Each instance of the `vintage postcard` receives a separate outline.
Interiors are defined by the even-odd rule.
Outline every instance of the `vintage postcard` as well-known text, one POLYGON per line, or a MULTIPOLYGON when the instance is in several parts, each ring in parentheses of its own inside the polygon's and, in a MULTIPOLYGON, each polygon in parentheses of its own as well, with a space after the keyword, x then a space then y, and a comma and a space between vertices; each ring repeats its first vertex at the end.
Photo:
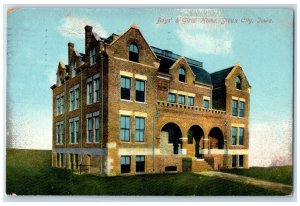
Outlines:
POLYGON ((6 13, 6 77, 6 195, 10 198, 21 195, 104 195, 154 196, 292 196, 293 190, 293 118, 294 28, 294 8, 289 8, 91 8, 8 7, 6 13))

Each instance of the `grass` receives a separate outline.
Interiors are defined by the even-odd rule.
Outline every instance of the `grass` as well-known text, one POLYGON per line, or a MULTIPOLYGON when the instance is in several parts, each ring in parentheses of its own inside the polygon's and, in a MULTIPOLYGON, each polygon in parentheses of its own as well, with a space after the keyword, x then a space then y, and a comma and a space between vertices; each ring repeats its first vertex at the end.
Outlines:
POLYGON ((51 167, 51 151, 20 150, 14 149, 7 149, 6 184, 6 190, 7 194, 28 195, 170 195, 203 195, 207 196, 230 195, 239 195, 243 196, 250 195, 284 195, 280 193, 248 185, 236 183, 230 181, 188 173, 164 174, 129 176, 103 177, 88 175, 81 175, 72 174, 69 170, 54 168, 51 167))
POLYGON ((265 167, 267 168, 259 167, 254 167, 247 169, 239 169, 223 170, 224 172, 251 177, 269 181, 281 183, 289 185, 293 185, 293 170, 292 166, 282 166, 278 167, 265 167))

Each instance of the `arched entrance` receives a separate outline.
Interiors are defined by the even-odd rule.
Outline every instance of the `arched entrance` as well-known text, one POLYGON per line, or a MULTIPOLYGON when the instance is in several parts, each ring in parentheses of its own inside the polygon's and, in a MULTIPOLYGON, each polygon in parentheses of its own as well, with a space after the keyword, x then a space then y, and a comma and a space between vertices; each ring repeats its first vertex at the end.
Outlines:
POLYGON ((179 147, 182 148, 182 143, 181 139, 182 137, 182 133, 179 126, 177 124, 173 123, 168 123, 160 130, 163 131, 164 131, 168 133, 168 143, 171 144, 172 142, 173 146, 173 153, 178 155, 179 147))
POLYGON ((193 144, 194 142, 195 150, 195 157, 198 158, 203 158, 203 155, 199 153, 199 149, 203 149, 204 147, 204 143, 203 141, 204 137, 204 133, 201 127, 197 125, 195 125, 191 127, 188 132, 188 144, 193 144))
POLYGON ((222 132, 220 128, 216 127, 215 127, 211 129, 208 136, 209 136, 209 149, 224 149, 224 137, 222 132))

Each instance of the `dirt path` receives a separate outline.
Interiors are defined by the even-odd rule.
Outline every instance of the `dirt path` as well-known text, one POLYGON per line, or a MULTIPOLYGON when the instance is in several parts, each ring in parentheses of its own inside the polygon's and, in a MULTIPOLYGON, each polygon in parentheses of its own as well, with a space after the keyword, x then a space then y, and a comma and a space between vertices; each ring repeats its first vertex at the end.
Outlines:
POLYGON ((203 172, 199 172, 196 174, 200 174, 206 176, 213 176, 228 180, 240 183, 248 184, 252 185, 266 189, 276 191, 281 192, 285 194, 290 195, 292 192, 292 186, 279 183, 271 182, 259 179, 233 174, 221 172, 213 171, 205 171, 203 172))

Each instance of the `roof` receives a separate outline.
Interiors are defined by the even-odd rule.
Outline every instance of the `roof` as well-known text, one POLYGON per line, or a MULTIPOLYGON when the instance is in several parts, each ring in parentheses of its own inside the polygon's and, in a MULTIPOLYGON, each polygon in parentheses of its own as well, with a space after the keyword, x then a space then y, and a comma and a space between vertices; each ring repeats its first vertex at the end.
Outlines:
MULTIPOLYGON (((164 50, 151 46, 152 49, 156 55, 160 60, 160 65, 158 69, 158 71, 164 73, 169 74, 169 69, 180 57, 180 56, 170 51, 166 50, 164 50)), ((210 75, 207 71, 203 69, 203 63, 189 58, 185 57, 185 59, 196 76, 196 80, 197 82, 201 82, 207 84, 212 84, 210 75)))
POLYGON ((214 87, 218 87, 226 85, 225 84, 225 79, 232 70, 235 67, 233 66, 228 68, 227 68, 210 74, 211 78, 211 81, 214 87))

